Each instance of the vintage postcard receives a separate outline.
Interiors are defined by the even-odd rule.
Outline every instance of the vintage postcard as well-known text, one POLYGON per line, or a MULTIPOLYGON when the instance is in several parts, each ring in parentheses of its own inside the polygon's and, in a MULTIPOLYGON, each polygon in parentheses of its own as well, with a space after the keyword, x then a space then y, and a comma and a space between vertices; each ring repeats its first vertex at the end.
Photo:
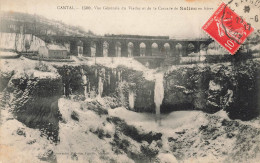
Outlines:
POLYGON ((36 163, 40 162, 61 163, 75 162, 80 163, 111 163, 209 163, 236 162, 255 163, 260 161, 260 30, 259 20, 260 0, 102 0, 0 0, 0 163, 36 163))

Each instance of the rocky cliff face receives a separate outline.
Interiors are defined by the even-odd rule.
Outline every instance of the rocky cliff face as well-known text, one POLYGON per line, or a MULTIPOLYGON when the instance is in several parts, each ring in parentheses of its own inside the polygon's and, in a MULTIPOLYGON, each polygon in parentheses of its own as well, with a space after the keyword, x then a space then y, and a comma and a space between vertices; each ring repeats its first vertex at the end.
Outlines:
POLYGON ((14 74, 14 72, 12 71, 8 73, 4 72, 1 71, 0 74, 0 91, 3 91, 7 86, 9 81, 14 74))
POLYGON ((19 51, 20 52, 24 52, 26 51, 25 46, 27 44, 29 45, 29 49, 27 49, 27 51, 34 52, 38 51, 39 47, 41 46, 45 46, 45 42, 39 38, 33 35, 29 34, 10 33, 4 33, 0 32, 0 36, 1 43, 0 47, 4 49, 15 50, 19 51))
POLYGON ((62 78, 63 83, 69 82, 73 93, 83 100, 92 96, 97 96, 102 90, 101 96, 104 97, 108 96, 117 98, 117 106, 123 106, 132 110, 140 112, 154 112, 154 81, 150 81, 145 79, 141 71, 137 71, 121 66, 114 68, 108 68, 103 66, 97 65, 91 66, 84 65, 80 66, 56 66, 57 69, 62 78), (88 81, 86 86, 87 98, 84 94, 84 85, 82 79, 82 74, 85 74, 88 81), (134 106, 132 109, 129 105, 129 97, 132 92, 133 94, 133 100, 134 106))
POLYGON ((201 110, 206 112, 213 113, 222 109, 226 110, 229 114, 230 118, 246 120, 253 118, 259 114, 259 107, 257 99, 259 99, 259 88, 260 84, 259 75, 260 70, 258 61, 250 60, 240 62, 232 63, 205 65, 182 66, 165 73, 164 79, 165 95, 163 103, 161 107, 161 112, 167 112, 179 110, 201 110))
POLYGON ((44 134, 50 139, 54 141, 58 141, 58 124, 59 118, 58 99, 61 97, 63 88, 61 78, 51 79, 47 79, 31 78, 27 76, 22 77, 18 77, 12 76, 9 81, 3 92, 4 95, 1 104, 4 107, 10 107, 16 119, 31 128, 37 128, 41 130, 43 135, 44 134))
POLYGON ((120 66, 116 68, 110 68, 99 65, 87 66, 89 65, 62 65, 56 66, 46 63, 39 63, 35 61, 30 61, 28 64, 29 59, 22 59, 23 67, 16 70, 13 66, 13 61, 5 61, 5 69, 2 70, 0 75, 1 83, 1 92, 3 95, 1 101, 1 106, 4 108, 10 108, 17 120, 23 123, 28 127, 42 130, 42 134, 46 134, 48 138, 52 139, 57 142, 59 140, 58 135, 59 128, 58 126, 60 114, 59 115, 58 101, 64 94, 65 85, 68 84, 71 91, 70 94, 72 99, 83 101, 88 98, 103 97, 112 104, 112 108, 123 106, 129 109, 140 112, 154 112, 154 96, 153 92, 154 86, 154 82, 145 79, 142 72, 130 69, 126 67, 120 66), (86 75, 87 81, 88 79, 87 85, 83 85, 82 74, 86 75), (129 102, 129 97, 131 91, 133 95, 132 103, 133 107, 130 107, 129 102), (87 95, 84 94, 86 89, 87 95))

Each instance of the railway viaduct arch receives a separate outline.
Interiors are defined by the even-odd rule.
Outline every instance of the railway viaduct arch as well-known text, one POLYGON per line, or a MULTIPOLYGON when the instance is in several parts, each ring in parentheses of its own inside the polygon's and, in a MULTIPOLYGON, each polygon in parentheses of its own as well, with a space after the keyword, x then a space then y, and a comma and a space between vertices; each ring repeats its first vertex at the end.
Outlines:
POLYGON ((163 57, 161 58, 172 57, 185 56, 192 52, 198 52, 202 46, 207 45, 212 41, 208 39, 191 40, 171 39, 167 36, 151 36, 129 35, 106 35, 101 37, 95 36, 88 37, 68 36, 52 36, 42 35, 40 36, 36 36, 47 42, 51 42, 60 43, 69 47, 69 51, 71 55, 77 55, 81 52, 84 57, 158 57, 163 57))

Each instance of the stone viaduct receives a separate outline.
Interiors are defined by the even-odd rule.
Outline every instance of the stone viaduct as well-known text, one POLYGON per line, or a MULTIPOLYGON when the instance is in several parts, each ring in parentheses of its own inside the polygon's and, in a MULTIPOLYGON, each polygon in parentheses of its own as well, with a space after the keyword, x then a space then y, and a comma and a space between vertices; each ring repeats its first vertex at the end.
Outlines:
POLYGON ((68 48, 71 55, 80 55, 88 57, 149 57, 156 58, 160 57, 164 58, 168 57, 187 56, 188 53, 201 51, 199 50, 207 45, 212 41, 209 39, 198 39, 194 40, 174 39, 170 39, 169 36, 152 36, 130 35, 116 35, 94 36, 85 37, 81 36, 60 36, 36 35, 40 38, 47 42, 52 42, 59 43, 64 45, 68 48))

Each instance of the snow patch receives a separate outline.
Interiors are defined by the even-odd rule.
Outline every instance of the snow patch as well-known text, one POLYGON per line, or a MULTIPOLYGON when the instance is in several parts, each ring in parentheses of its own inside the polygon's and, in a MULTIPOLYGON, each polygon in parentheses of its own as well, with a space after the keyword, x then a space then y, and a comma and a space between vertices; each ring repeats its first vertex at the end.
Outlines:
POLYGON ((47 65, 50 72, 45 72, 37 70, 36 71, 36 67, 39 65, 39 61, 36 61, 32 60, 22 57, 19 58, 13 59, 2 59, 0 63, 1 65, 1 71, 4 73, 9 73, 14 72, 14 74, 13 78, 22 78, 28 76, 26 77, 32 78, 47 79, 45 78, 54 79, 59 78, 60 76, 55 68, 49 63, 45 62, 41 62, 41 63, 47 65))
MULTIPOLYGON (((91 110, 85 109, 86 101, 78 102, 63 98, 59 99, 59 110, 62 115, 63 119, 59 124, 59 129, 60 142, 57 146, 55 151, 57 159, 57 162, 102 162, 109 161, 109 159, 120 160, 119 162, 134 162, 125 155, 121 154, 116 155, 111 149, 110 140, 107 138, 101 139, 96 135, 92 132, 97 130, 102 130, 106 133, 110 134, 114 134, 115 130, 114 125, 107 123, 105 117, 99 116, 91 110), (71 119, 71 115, 72 111, 76 112, 79 116, 79 122, 71 119)), ((97 100, 103 100, 99 99, 94 99, 97 100)))
POLYGON ((178 163, 177 159, 171 154, 167 153, 159 153, 157 157, 158 157, 160 163, 178 163))
POLYGON ((221 86, 213 81, 211 80, 209 83, 209 90, 218 91, 222 90, 221 89, 221 86))
POLYGON ((15 57, 19 55, 20 54, 14 53, 16 52, 6 51, 0 51, 0 57, 15 57))

